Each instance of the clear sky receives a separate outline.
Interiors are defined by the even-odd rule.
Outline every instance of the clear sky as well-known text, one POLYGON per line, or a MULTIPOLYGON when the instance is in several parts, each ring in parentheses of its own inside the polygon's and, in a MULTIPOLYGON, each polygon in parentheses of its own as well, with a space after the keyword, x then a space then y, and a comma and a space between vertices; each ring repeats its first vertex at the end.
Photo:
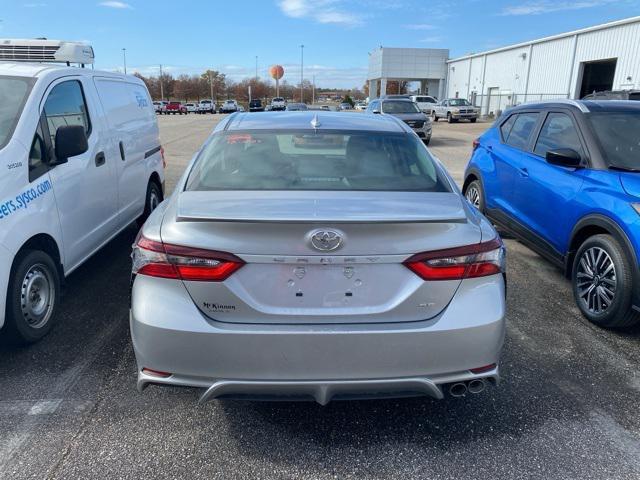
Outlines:
POLYGON ((368 52, 379 46, 449 48, 452 57, 589 26, 640 14, 640 0, 448 0, 122 0, 0 0, 0 37, 23 38, 39 37, 90 41, 96 53, 96 69, 122 69, 122 48, 126 47, 128 70, 149 74, 157 73, 159 63, 172 74, 197 73, 212 67, 237 80, 255 74, 255 57, 258 56, 258 74, 265 78, 269 66, 277 62, 285 67, 285 79, 296 84, 300 76, 300 45, 304 44, 305 79, 315 75, 318 87, 361 87, 366 77, 368 52))

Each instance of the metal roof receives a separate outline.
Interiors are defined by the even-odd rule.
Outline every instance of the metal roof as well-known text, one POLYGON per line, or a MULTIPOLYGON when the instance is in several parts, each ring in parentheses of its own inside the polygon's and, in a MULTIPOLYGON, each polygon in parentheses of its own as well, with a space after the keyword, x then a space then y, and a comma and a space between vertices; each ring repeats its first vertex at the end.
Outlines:
POLYGON ((551 41, 595 31, 601 30, 618 26, 640 22, 640 16, 635 16, 616 21, 611 22, 559 34, 507 46, 482 52, 470 54, 448 60, 447 63, 451 63, 459 61, 514 49, 551 41))
POLYGON ((391 116, 351 112, 330 112, 315 110, 305 111, 264 112, 254 113, 236 113, 230 117, 226 126, 226 131, 249 130, 314 130, 312 123, 317 119, 318 124, 317 131, 328 130, 378 131, 385 132, 405 132, 403 124, 391 116))

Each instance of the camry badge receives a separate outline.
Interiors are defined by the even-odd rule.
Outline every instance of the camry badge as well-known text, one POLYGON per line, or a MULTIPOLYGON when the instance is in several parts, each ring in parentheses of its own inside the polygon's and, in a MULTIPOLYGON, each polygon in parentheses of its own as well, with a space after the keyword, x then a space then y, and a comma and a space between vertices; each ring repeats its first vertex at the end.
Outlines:
POLYGON ((309 235, 311 246, 317 250, 326 252, 327 251, 333 251, 337 249, 342 245, 343 237, 341 233, 335 230, 329 229, 319 229, 311 232, 309 235))

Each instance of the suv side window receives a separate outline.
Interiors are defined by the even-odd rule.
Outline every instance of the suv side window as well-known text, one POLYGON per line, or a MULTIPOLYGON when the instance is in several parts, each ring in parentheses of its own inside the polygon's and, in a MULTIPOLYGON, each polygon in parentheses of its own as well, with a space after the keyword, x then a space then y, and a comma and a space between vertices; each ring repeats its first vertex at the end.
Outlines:
POLYGON ((507 139, 515 122, 517 115, 511 115, 500 127, 501 136, 503 141, 506 142, 507 139))
POLYGON ((520 149, 524 149, 528 146, 531 135, 535 127, 539 113, 535 112, 527 113, 517 114, 511 130, 505 140, 508 145, 520 149))
POLYGON ((569 148, 574 150, 584 157, 584 153, 577 130, 570 116, 564 113, 549 113, 543 125, 536 143, 534 154, 544 157, 549 150, 554 150, 560 148, 569 148))
POLYGON ((44 106, 44 113, 47 123, 52 146, 55 152, 55 137, 58 127, 69 125, 80 125, 84 127, 88 136, 91 130, 91 126, 86 103, 80 82, 76 80, 72 80, 63 82, 55 86, 49 94, 44 106))

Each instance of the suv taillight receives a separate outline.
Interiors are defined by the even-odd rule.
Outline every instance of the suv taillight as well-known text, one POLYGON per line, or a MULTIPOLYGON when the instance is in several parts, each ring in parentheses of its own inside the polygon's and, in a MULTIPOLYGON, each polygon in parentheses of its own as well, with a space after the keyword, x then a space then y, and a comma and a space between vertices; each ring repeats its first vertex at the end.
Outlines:
POLYGON ((225 280, 233 273, 244 265, 243 261, 231 254, 227 253, 167 244, 148 239, 140 234, 134 246, 132 255, 133 263, 133 274, 172 279, 179 279, 187 281, 203 281, 220 282, 225 280))
POLYGON ((497 274, 505 272, 505 251, 502 241, 498 237, 488 242, 442 250, 421 253, 413 256, 404 262, 406 266, 424 280, 460 280, 466 278, 474 278, 497 274))

